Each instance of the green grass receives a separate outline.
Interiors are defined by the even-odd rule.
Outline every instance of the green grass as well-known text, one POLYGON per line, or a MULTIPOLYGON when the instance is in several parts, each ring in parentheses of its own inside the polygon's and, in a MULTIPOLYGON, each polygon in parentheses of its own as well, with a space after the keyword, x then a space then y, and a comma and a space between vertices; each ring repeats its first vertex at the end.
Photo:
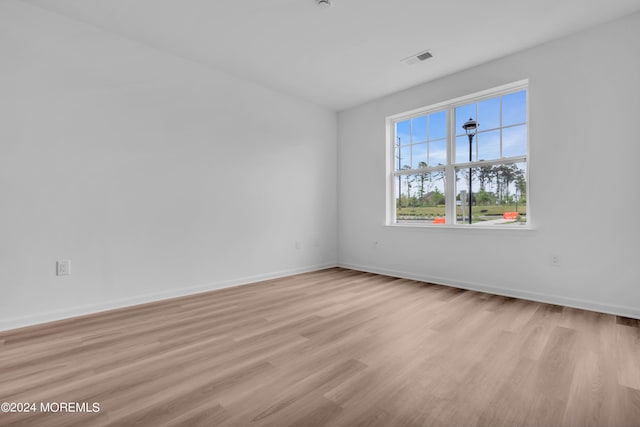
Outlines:
MULTIPOLYGON (((441 216, 445 216, 445 208, 443 205, 438 207, 404 207, 397 209, 396 213, 398 217, 405 216, 424 217, 441 216)), ((489 206, 473 206, 473 216, 488 216, 501 217, 504 212, 516 212, 515 205, 493 205, 489 206)), ((521 215, 526 215, 526 205, 518 204, 518 210, 521 215)), ((461 208, 457 207, 458 214, 461 214, 461 208)))

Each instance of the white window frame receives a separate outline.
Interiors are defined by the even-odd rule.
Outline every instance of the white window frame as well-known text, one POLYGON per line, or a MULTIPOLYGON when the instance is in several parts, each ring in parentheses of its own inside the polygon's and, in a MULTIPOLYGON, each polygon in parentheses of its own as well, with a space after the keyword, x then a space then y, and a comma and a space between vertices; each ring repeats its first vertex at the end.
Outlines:
MULTIPOLYGON (((530 188, 530 148, 531 144, 530 133, 529 104, 530 96, 528 79, 494 88, 402 113, 386 117, 387 163, 387 181, 386 225, 397 227, 441 228, 466 228, 515 229, 532 229, 530 209, 531 205, 530 188), (476 161, 461 163, 455 163, 456 130, 455 125, 455 109, 466 104, 480 102, 484 100, 516 92, 527 90, 526 102, 527 148, 526 155, 484 161, 476 161), (455 222, 456 214, 456 170, 466 168, 499 164, 520 163, 527 163, 526 172, 526 191, 527 197, 526 210, 527 220, 525 225, 485 225, 478 223, 472 225, 455 222), (447 110, 447 133, 446 137, 447 151, 447 165, 430 167, 426 169, 396 171, 396 123, 443 110, 447 110), (424 224, 420 223, 413 224, 397 223, 396 218, 397 176, 407 175, 438 170, 445 170, 445 198, 446 202, 445 225, 424 224)), ((501 127, 501 130, 510 126, 501 127)))

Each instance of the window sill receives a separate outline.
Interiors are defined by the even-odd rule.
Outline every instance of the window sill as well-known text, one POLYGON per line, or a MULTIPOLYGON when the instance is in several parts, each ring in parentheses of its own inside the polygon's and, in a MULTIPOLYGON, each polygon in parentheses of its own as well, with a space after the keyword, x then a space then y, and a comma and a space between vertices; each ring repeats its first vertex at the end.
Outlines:
POLYGON ((456 224, 452 225, 440 224, 401 224, 384 224, 383 227, 412 230, 418 230, 425 229, 423 230, 444 229, 469 230, 498 230, 521 231, 535 231, 536 227, 530 224, 526 225, 485 225, 475 224, 471 225, 465 224, 456 224))

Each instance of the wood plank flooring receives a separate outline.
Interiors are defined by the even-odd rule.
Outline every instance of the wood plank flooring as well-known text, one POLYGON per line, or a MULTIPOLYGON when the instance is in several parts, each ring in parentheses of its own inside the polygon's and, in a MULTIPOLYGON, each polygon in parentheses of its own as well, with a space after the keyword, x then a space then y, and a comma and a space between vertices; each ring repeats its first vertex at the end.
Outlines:
POLYGON ((39 406, 31 413, 0 413, 0 426, 346 426, 640 426, 640 328, 637 320, 337 268, 325 270, 0 333, 0 402, 34 402, 39 406), (99 403, 99 412, 41 411, 40 402, 99 403))

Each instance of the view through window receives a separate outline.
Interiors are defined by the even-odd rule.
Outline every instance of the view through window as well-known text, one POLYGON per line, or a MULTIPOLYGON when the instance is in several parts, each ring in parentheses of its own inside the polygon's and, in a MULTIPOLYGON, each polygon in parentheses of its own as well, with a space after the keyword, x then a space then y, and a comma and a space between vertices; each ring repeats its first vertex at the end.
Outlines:
POLYGON ((390 172, 389 200, 392 205, 390 223, 423 225, 440 224, 515 226, 527 224, 528 201, 528 137, 527 86, 525 81, 516 84, 389 118, 393 166, 389 165, 390 172))

